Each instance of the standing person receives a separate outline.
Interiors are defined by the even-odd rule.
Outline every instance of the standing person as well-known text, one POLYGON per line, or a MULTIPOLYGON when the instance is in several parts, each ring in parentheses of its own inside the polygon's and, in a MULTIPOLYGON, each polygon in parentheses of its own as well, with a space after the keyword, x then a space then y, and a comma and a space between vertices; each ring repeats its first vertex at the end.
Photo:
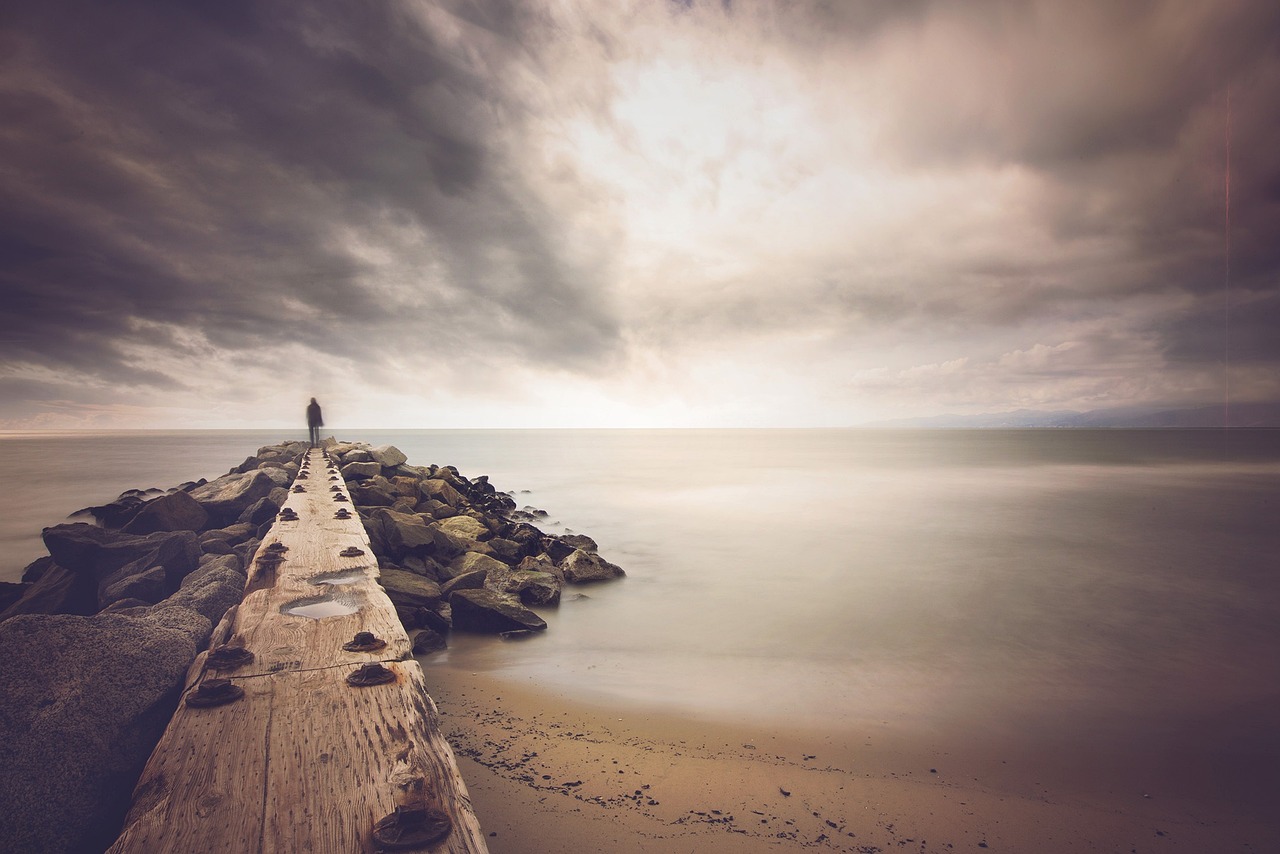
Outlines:
POLYGON ((323 422, 321 408, 313 396, 306 410, 310 441, 312 447, 319 445, 319 428, 323 426, 323 422))

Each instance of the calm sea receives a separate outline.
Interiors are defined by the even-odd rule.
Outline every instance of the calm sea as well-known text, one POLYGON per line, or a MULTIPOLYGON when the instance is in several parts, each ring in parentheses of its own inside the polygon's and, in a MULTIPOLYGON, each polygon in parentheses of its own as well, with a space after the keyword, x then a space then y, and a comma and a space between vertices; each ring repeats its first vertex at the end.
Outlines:
MULTIPOLYGON (((586 588, 549 615, 550 631, 526 643, 463 636, 426 666, 485 671, 606 701, 654 705, 705 717, 843 728, 888 722, 923 733, 964 732, 979 740, 1016 732, 1028 739, 1126 744, 1137 738, 1193 739, 1218 751, 1279 762, 1280 648, 1280 432, 1146 431, 546 431, 356 431, 340 437, 398 445, 415 464, 454 464, 468 477, 487 473, 498 487, 551 514, 545 530, 587 532, 629 576, 616 584, 586 588)), ((262 445, 289 438, 277 433, 225 432, 0 437, 0 469, 6 473, 0 576, 12 580, 41 550, 38 531, 80 507, 109 500, 121 491, 220 475, 262 445)))

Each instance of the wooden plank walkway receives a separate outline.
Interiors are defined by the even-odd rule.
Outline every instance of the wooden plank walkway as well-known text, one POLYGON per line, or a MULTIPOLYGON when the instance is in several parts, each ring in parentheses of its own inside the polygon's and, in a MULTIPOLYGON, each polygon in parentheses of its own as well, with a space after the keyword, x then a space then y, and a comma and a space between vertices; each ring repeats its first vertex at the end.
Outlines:
POLYGON ((203 652, 189 671, 182 702, 142 774, 122 834, 109 851, 115 854, 169 852, 373 852, 377 851, 484 852, 488 851, 450 748, 440 732, 438 714, 392 604, 379 584, 376 560, 343 481, 318 448, 311 450, 278 518, 256 554, 243 602, 224 617, 209 648, 244 646, 255 659, 238 667, 216 667, 203 652), (215 679, 228 679, 244 696, 224 705, 200 707, 201 686, 215 679), (395 675, 389 683, 357 688, 347 682, 348 675, 375 662, 395 675), (371 632, 387 644, 369 653, 342 649, 359 632, 371 632), (375 823, 385 820, 375 842, 375 823), (336 518, 345 507, 350 518, 336 518))

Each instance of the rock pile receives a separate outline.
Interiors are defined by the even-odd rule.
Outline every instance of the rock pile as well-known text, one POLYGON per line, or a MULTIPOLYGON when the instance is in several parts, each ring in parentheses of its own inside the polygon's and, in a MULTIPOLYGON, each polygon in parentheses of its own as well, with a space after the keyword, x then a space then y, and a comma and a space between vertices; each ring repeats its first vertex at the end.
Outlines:
POLYGON ((380 564, 381 581, 407 630, 421 630, 415 638, 415 650, 421 653, 443 648, 448 630, 506 633, 523 633, 545 629, 547 624, 528 606, 558 606, 564 586, 623 577, 623 570, 599 556, 596 542, 583 535, 549 536, 529 522, 545 514, 528 508, 520 510, 510 494, 497 490, 485 475, 468 479, 452 466, 410 466, 404 454, 394 447, 344 442, 327 446, 327 453, 338 465, 380 564))
MULTIPOLYGON (((43 538, 49 554, 26 566, 21 583, 0 586, 0 766, 9 770, 0 777, 0 851, 101 851, 116 837, 135 782, 175 709, 184 675, 225 613, 242 599, 248 566, 286 498, 308 444, 289 442, 265 447, 220 478, 183 484, 170 490, 130 490, 111 503, 83 510, 98 523, 73 522, 44 529, 43 538)), ((451 466, 413 467, 395 447, 330 442, 326 452, 338 462, 379 563, 382 583, 420 654, 443 648, 450 629, 525 634, 547 626, 529 606, 557 606, 564 586, 621 577, 624 571, 599 556, 595 541, 582 535, 548 536, 529 522, 546 514, 517 504, 482 476, 468 479, 451 466)))

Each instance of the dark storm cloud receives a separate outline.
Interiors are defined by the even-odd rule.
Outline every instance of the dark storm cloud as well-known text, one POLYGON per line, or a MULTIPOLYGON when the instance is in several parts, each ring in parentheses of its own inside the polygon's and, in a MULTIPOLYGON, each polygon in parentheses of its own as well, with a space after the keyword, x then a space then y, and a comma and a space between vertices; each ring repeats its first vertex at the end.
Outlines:
POLYGON ((127 2, 26 4, 4 40, 0 149, 0 279, 8 299, 0 328, 0 353, 6 361, 85 372, 128 384, 163 384, 171 380, 132 364, 121 346, 135 339, 179 351, 162 337, 164 325, 198 329, 215 348, 239 349, 291 342, 340 356, 374 361, 392 345, 419 346, 420 322, 429 319, 438 342, 485 341, 495 350, 562 365, 580 365, 609 351, 616 333, 593 265, 564 256, 557 227, 511 161, 511 144, 530 108, 508 87, 508 75, 527 74, 535 45, 502 41, 536 34, 540 22, 513 2, 458 5, 460 36, 442 36, 406 5, 374 3, 299 4, 127 2), (400 247, 391 284, 342 223, 377 234, 380 226, 426 236, 400 247))

